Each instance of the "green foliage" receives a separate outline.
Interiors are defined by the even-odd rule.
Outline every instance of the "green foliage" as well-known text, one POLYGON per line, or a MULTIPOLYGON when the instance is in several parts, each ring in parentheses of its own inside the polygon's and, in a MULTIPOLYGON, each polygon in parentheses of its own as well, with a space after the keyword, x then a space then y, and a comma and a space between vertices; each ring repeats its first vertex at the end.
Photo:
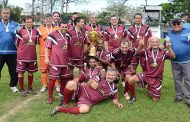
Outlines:
POLYGON ((111 13, 109 12, 104 11, 98 15, 98 19, 99 17, 98 22, 100 25, 109 25, 110 21, 110 19, 111 13))
POLYGON ((171 3, 165 3, 160 5, 162 5, 162 14, 163 18, 162 16, 162 22, 165 23, 172 21, 170 20, 173 19, 173 16, 175 12, 175 8, 173 4, 171 3))
POLYGON ((22 16, 21 18, 21 13, 23 9, 17 6, 16 7, 12 7, 10 8, 11 12, 11 17, 10 18, 15 21, 21 23, 22 19, 21 21, 22 16))

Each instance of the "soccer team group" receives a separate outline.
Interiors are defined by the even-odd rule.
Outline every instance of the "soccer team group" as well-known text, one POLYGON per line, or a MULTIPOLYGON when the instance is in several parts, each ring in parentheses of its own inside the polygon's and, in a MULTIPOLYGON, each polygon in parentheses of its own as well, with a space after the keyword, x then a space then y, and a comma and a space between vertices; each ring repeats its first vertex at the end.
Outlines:
MULTIPOLYGON (((34 20, 32 16, 26 16, 24 20, 24 26, 19 27, 18 24, 10 19, 10 10, 6 8, 1 9, 0 34, 0 70, 6 62, 11 77, 10 88, 15 92, 19 90, 16 87, 18 81, 20 89, 20 94, 23 98, 28 94, 36 95, 36 92, 32 89, 33 77, 33 73, 38 71, 36 45, 39 45, 40 64, 39 67, 41 73, 42 87, 40 91, 42 93, 48 90, 48 98, 47 103, 52 104, 54 100, 53 93, 55 87, 58 92, 60 103, 60 105, 55 107, 51 113, 51 115, 61 112, 75 114, 90 112, 91 106, 105 99, 111 98, 116 107, 123 108, 123 104, 119 102, 117 86, 119 81, 124 80, 124 95, 125 99, 132 103, 136 101, 135 86, 136 81, 140 87, 146 87, 148 95, 152 98, 153 101, 160 101, 162 82, 163 77, 164 63, 166 59, 171 59, 173 64, 183 64, 187 65, 190 60, 190 55, 186 54, 190 49, 188 32, 189 34, 190 30, 183 28, 181 19, 177 18, 172 21, 173 25, 173 30, 168 35, 163 44, 160 44, 160 39, 152 34, 148 25, 142 23, 142 16, 139 12, 135 14, 133 20, 133 25, 126 29, 124 25, 119 24, 119 18, 114 15, 110 17, 110 25, 103 29, 101 25, 97 24, 98 19, 96 14, 91 14, 89 18, 89 24, 85 24, 85 20, 76 12, 72 13, 71 22, 66 22, 60 19, 60 13, 56 12, 45 15, 43 24, 36 28, 34 28, 34 20), (28 73, 28 84, 26 91, 24 87, 24 74, 26 70, 28 73), (69 102, 73 98, 76 102, 76 106, 69 107, 69 102), (186 41, 184 51, 178 52, 180 47, 184 41, 186 41), (142 73, 136 73, 138 63, 142 68, 142 73), (75 78, 73 71, 75 67, 80 69, 75 78), (178 45, 174 44, 176 40, 182 41, 178 45), (183 31, 183 39, 179 36, 183 31), (91 41, 91 38, 96 40, 96 42, 91 41), (179 55, 185 55, 183 59, 179 55), (95 33, 98 35, 93 35, 95 33)), ((176 96, 175 101, 182 101, 184 97, 183 90, 181 94, 178 88, 176 91, 176 96)), ((182 74, 181 80, 188 81, 189 74, 182 74)), ((190 104, 188 93, 186 93, 185 96, 188 106, 190 104)), ((176 80, 174 71, 179 69, 173 69, 174 76, 174 80, 176 80)), ((177 67, 172 64, 173 68, 177 67)), ((184 73, 187 69, 183 69, 184 73)))

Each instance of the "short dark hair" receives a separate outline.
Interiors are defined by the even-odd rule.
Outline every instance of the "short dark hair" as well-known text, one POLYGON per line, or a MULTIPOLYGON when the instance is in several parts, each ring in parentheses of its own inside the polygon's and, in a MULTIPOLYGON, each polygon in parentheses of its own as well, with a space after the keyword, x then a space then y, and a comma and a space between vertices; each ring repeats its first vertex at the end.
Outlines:
POLYGON ((58 14, 60 18, 60 13, 56 11, 55 10, 52 14, 52 15, 57 14, 58 14))
POLYGON ((141 13, 137 13, 134 15, 134 19, 138 14, 139 17, 140 15, 142 19, 142 14, 141 13))
POLYGON ((113 17, 117 17, 118 19, 120 18, 116 15, 112 15, 111 14, 110 19, 113 17))
POLYGON ((78 23, 83 19, 85 18, 80 17, 76 17, 74 20, 74 24, 76 25, 78 23))
POLYGON ((27 16, 24 18, 24 22, 26 22, 26 20, 32 19, 33 23, 34 22, 34 18, 31 16, 27 16))
POLYGON ((71 15, 80 14, 77 12, 73 12, 71 15))
POLYGON ((59 26, 61 26, 61 24, 67 24, 67 22, 63 20, 62 19, 59 23, 59 26))

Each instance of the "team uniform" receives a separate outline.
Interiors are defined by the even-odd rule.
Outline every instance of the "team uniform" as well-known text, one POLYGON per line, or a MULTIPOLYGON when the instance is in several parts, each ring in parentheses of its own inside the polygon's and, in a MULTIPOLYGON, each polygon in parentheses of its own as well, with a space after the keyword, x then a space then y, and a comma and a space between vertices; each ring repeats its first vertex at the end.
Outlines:
POLYGON ((103 49, 101 50, 100 51, 98 55, 97 54, 99 61, 100 59, 101 64, 104 69, 107 69, 107 66, 111 65, 110 64, 111 59, 112 57, 112 53, 107 50, 103 49))
MULTIPOLYGON (((148 48, 148 40, 152 35, 151 31, 148 25, 144 24, 143 25, 142 23, 140 27, 132 26, 128 29, 127 33, 128 37, 128 41, 130 41, 130 44, 131 42, 133 48, 138 48, 139 44, 138 38, 141 37, 145 38, 144 39, 144 48, 148 48)), ((136 56, 133 58, 132 65, 133 63, 133 67, 136 71, 136 69, 139 63, 139 58, 140 57, 136 56)), ((144 67, 145 69, 144 64, 145 63, 144 60, 146 60, 142 58, 140 60, 143 71, 144 69, 145 71, 144 67)))
MULTIPOLYGON (((136 52, 135 48, 129 48, 126 54, 123 54, 119 48, 117 49, 115 49, 112 54, 112 58, 111 62, 114 62, 115 64, 116 69, 117 67, 118 72, 121 72, 119 73, 124 74, 124 76, 128 75, 132 75, 131 70, 131 62, 133 58, 136 54, 136 52)), ((127 91, 128 93, 128 89, 130 92, 132 97, 135 97, 135 87, 133 85, 129 85, 127 81, 125 81, 125 84, 124 95, 127 91)))
POLYGON ((30 40, 30 38, 26 28, 25 29, 25 25, 24 27, 18 30, 16 36, 17 36, 16 41, 16 45, 18 49, 17 54, 17 69, 16 67, 17 72, 22 72, 23 74, 26 70, 30 72, 36 72, 38 71, 37 62, 36 45, 37 43, 38 45, 38 40, 39 34, 37 30, 38 29, 33 29, 30 31, 29 32, 32 36, 30 40), (30 41, 31 39, 31 43, 30 41))
MULTIPOLYGON (((17 67, 16 69, 18 73, 24 74, 24 73, 26 70, 31 73, 37 72, 38 71, 37 62, 36 45, 38 42, 39 33, 38 33, 37 29, 32 28, 31 30, 27 30, 27 29, 24 25, 22 28, 18 30, 16 36, 17 36, 16 41, 16 45, 18 50, 17 53, 17 67)), ((28 75, 28 90, 27 92, 31 94, 35 94, 32 90, 33 74, 32 76, 28 75)), ((24 94, 23 77, 18 77, 19 84, 20 86, 21 96, 25 96, 24 94)))
POLYGON ((81 83, 82 82, 86 82, 90 79, 92 79, 98 77, 102 78, 104 76, 101 76, 101 71, 105 70, 102 68, 104 67, 98 66, 97 66, 94 68, 86 67, 83 73, 82 71, 79 77, 81 83))
POLYGON ((122 40, 125 36, 125 26, 123 25, 118 25, 117 28, 114 28, 110 26, 106 27, 106 28, 103 35, 103 41, 107 41, 108 43, 108 50, 111 52, 115 49, 119 47, 122 40))
POLYGON ((68 25, 68 30, 71 30, 75 27, 74 22, 70 22, 66 25, 68 25))
POLYGON ((76 90, 74 91, 72 91, 65 89, 64 94, 64 103, 67 104, 71 98, 73 94, 74 95, 76 99, 77 106, 75 106, 68 108, 61 107, 57 110, 60 112, 68 113, 73 114, 78 114, 80 113, 78 105, 79 106, 81 104, 85 104, 91 106, 96 104, 101 101, 109 98, 116 99, 118 98, 118 92, 117 85, 113 83, 110 83, 104 79, 101 79, 101 81, 98 81, 98 87, 97 89, 93 89, 91 86, 87 85, 78 85, 76 90))
POLYGON ((139 52, 139 54, 140 56, 145 58, 145 63, 146 71, 144 71, 140 74, 137 74, 137 75, 139 79, 139 83, 138 81, 139 86, 144 87, 146 84, 147 86, 147 90, 149 95, 154 98, 160 99, 161 93, 162 82, 163 76, 164 67, 164 63, 166 59, 170 59, 171 58, 169 52, 164 50, 159 49, 159 51, 155 53, 155 51, 154 53, 150 47, 139 52), (155 62, 156 60, 156 64, 155 62), (158 58, 155 58, 156 57, 158 58))
POLYGON ((69 64, 73 69, 75 66, 81 70, 85 69, 84 68, 84 52, 83 48, 85 44, 88 44, 87 39, 85 35, 85 31, 81 29, 81 32, 77 33, 74 27, 73 29, 68 31, 68 33, 70 37, 70 39, 68 43, 68 49, 69 55, 68 53, 69 60, 69 64))
POLYGON ((68 45, 69 39, 70 39, 68 34, 67 33, 63 34, 58 30, 53 32, 48 36, 48 37, 46 41, 46 47, 50 49, 51 50, 49 62, 49 80, 50 78, 49 87, 49 98, 53 99, 52 98, 54 85, 55 85, 55 80, 60 79, 61 81, 61 89, 60 93, 62 94, 68 79, 66 78, 70 77, 70 70, 68 66, 68 45))

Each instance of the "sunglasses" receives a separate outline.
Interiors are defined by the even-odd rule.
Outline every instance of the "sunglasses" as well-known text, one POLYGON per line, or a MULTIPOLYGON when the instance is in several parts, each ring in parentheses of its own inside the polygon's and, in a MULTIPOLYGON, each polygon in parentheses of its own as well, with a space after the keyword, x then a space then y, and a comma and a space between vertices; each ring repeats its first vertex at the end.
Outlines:
POLYGON ((182 23, 173 23, 173 26, 180 25, 182 23))

